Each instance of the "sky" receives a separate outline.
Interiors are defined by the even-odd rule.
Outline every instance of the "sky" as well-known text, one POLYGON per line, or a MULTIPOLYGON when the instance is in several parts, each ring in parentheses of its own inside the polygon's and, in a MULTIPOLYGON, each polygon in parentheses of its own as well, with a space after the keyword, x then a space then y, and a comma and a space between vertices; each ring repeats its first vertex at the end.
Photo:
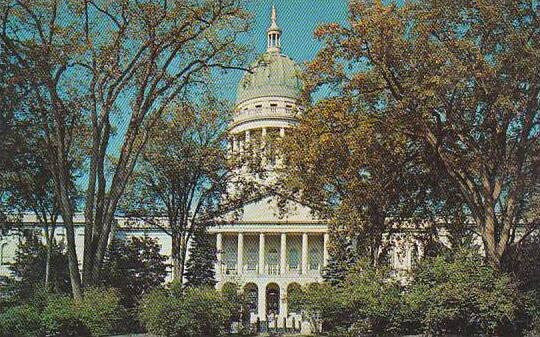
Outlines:
MULTIPOLYGON (((266 50, 267 37, 266 32, 271 22, 271 7, 275 6, 277 14, 277 24, 282 29, 281 44, 282 52, 300 64, 313 58, 321 45, 313 36, 314 29, 321 24, 331 22, 345 23, 347 16, 347 0, 246 0, 246 9, 253 14, 253 23, 251 31, 244 35, 239 42, 253 47, 249 63, 266 50)), ((230 70, 219 79, 218 96, 234 102, 236 98, 236 88, 243 74, 242 70, 230 70)), ((117 134, 113 136, 109 144, 108 153, 113 156, 117 156, 120 150, 127 125, 128 119, 124 117, 117 116, 114 123, 117 128, 117 134)), ((84 174, 77 179, 77 184, 85 189, 89 178, 84 174)))
MULTIPOLYGON (((313 36, 314 29, 320 24, 332 22, 345 23, 347 16, 347 0, 248 0, 246 9, 254 15, 252 30, 247 35, 242 37, 241 42, 253 47, 254 51, 252 58, 266 50, 266 31, 271 22, 271 8, 273 3, 277 13, 277 24, 282 29, 281 44, 282 52, 300 64, 313 58, 321 45, 313 36)), ((242 71, 232 71, 225 75, 220 82, 223 97, 232 100, 236 99, 236 87, 242 75, 242 71)))

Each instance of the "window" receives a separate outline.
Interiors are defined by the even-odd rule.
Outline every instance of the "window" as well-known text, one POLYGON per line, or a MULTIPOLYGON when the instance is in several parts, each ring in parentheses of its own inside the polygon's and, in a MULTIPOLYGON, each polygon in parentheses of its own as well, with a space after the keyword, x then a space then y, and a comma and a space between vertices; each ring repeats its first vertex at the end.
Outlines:
POLYGON ((271 103, 270 106, 273 107, 277 107, 278 106, 277 103, 271 103))
POLYGON ((289 250, 288 259, 290 269, 298 269, 299 267, 300 259, 300 255, 298 249, 294 248, 293 248, 289 250))
POLYGON ((3 243, 1 244, 0 245, 0 265, 4 265, 7 262, 6 259, 5 255, 6 251, 7 243, 3 243))
POLYGON ((268 259, 268 264, 273 265, 277 265, 278 263, 279 258, 277 249, 276 248, 272 248, 269 250, 268 259))
POLYGON ((292 108, 292 105, 290 104, 286 104, 286 108, 292 108))
POLYGON ((262 108, 262 104, 257 104, 259 105, 255 105, 255 108, 262 108))

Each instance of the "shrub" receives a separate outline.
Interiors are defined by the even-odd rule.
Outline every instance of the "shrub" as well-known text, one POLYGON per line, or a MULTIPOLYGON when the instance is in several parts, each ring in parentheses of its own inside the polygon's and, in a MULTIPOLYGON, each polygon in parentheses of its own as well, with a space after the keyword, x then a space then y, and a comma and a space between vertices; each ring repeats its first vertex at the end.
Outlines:
POLYGON ((323 331, 337 333, 346 331, 351 324, 350 313, 345 308, 342 298, 342 293, 341 289, 328 283, 313 283, 303 288, 303 291, 295 294, 294 301, 295 305, 303 310, 310 322, 313 328, 317 329, 321 325, 323 331))
POLYGON ((415 274, 414 279, 405 297, 405 303, 409 310, 408 314, 419 318, 422 322, 424 331, 429 333, 482 334, 495 334, 506 333, 512 328, 512 324, 521 305, 522 298, 507 275, 496 271, 483 263, 482 257, 474 253, 464 251, 450 258, 441 256, 423 260, 415 274))
POLYGON ((117 327, 119 323, 125 315, 123 308, 119 303, 119 296, 115 290, 99 288, 86 290, 82 301, 78 302, 66 296, 57 296, 50 299, 42 315, 42 321, 48 333, 53 336, 59 336, 63 337, 74 336, 102 336, 109 335, 117 331, 117 327))
POLYGON ((403 330, 402 321, 402 287, 398 281, 390 277, 390 269, 385 267, 375 268, 365 261, 359 261, 347 274, 341 290, 345 296, 342 296, 345 309, 349 314, 351 319, 354 323, 354 333, 395 334, 403 330))
POLYGON ((41 323, 39 312, 35 306, 27 305, 20 305, 6 309, 0 316, 0 337, 37 337, 45 335, 44 329, 41 323))
POLYGON ((211 288, 187 288, 181 292, 177 286, 169 290, 163 289, 156 289, 144 297, 140 308, 140 318, 148 331, 154 334, 169 337, 187 337, 220 336, 225 334, 232 311, 233 306, 225 298, 222 294, 211 288))

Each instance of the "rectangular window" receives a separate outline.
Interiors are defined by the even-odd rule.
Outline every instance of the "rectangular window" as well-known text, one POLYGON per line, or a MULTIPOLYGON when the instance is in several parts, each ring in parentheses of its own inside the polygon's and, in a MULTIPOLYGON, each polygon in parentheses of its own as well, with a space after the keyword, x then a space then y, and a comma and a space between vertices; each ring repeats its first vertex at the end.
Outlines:
POLYGON ((260 105, 255 105, 255 108, 262 108, 262 107, 261 103, 260 105))

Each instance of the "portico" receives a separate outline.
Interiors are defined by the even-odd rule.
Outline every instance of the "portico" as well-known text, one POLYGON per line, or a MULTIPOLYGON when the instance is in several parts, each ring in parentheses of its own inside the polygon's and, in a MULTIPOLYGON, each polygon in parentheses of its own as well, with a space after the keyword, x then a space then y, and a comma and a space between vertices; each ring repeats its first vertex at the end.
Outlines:
POLYGON ((288 309, 287 301, 288 289, 291 284, 302 285, 321 281, 322 269, 326 266, 328 259, 328 233, 325 225, 315 223, 293 224, 277 223, 273 224, 242 224, 226 225, 213 228, 209 231, 215 235, 217 252, 216 277, 218 289, 228 282, 237 284, 254 303, 250 306, 252 310, 252 321, 258 317, 262 322, 272 318, 278 326, 283 326, 284 319, 292 325, 293 318, 288 309))
POLYGON ((216 266, 217 276, 230 275, 241 275, 245 274, 256 275, 308 275, 312 273, 320 273, 327 262, 328 256, 328 233, 288 233, 284 232, 278 234, 270 232, 262 232, 258 233, 246 232, 229 233, 217 232, 216 237, 217 261, 216 266))

